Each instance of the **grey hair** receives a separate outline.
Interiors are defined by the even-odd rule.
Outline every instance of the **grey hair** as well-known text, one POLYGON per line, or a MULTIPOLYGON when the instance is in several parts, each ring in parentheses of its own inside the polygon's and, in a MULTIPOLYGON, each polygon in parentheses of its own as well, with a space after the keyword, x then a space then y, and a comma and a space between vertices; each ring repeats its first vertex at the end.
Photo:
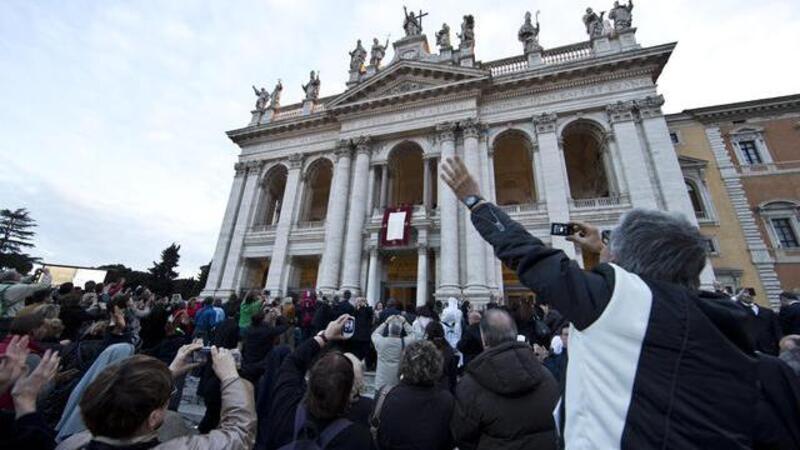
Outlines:
POLYGON ((705 239, 700 233, 697 227, 690 223, 682 214, 670 213, 654 210, 635 209, 625 214, 611 236, 610 247, 611 258, 614 263, 627 270, 648 279, 673 283, 692 289, 699 289, 700 281, 699 276, 706 263, 706 246, 705 239))
POLYGON ((503 343, 515 341, 517 334, 517 328, 515 322, 509 313, 502 309, 494 308, 486 311, 482 317, 479 326, 484 345, 487 347, 494 347, 503 343))
POLYGON ((399 374, 403 382, 413 385, 433 385, 438 381, 443 372, 443 356, 431 341, 422 340, 411 343, 404 350, 398 369, 399 374))
POLYGON ((388 336, 393 337, 401 337, 404 328, 403 324, 398 321, 393 321, 387 324, 387 332, 388 336))
POLYGON ((0 272, 0 282, 14 282, 19 280, 19 275, 17 271, 13 269, 9 270, 8 270, 0 272))

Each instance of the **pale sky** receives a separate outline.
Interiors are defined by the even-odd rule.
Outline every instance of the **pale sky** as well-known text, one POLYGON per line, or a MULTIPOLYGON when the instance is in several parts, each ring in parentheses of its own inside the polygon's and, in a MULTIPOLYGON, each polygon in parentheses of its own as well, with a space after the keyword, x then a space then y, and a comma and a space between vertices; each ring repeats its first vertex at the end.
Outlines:
MULTIPOLYGON (((341 92, 348 72, 348 54, 360 37, 367 46, 373 37, 397 39, 402 35, 403 1, 216 0, 58 1, 2 0, 0 10, 0 208, 28 208, 39 224, 34 253, 48 262, 90 266, 115 262, 145 270, 173 240, 182 245, 180 275, 189 277, 212 258, 229 191, 238 149, 223 132, 247 125, 255 98, 250 85, 273 87, 278 77, 284 81, 283 105, 301 100, 301 87, 311 69, 321 70, 323 96, 341 92)), ((659 82, 668 111, 799 92, 800 4, 797 0, 694 0, 638 0, 633 11, 638 40, 644 47, 678 40, 678 45, 659 82)), ((586 6, 606 11, 614 1, 537 0, 533 1, 406 0, 409 9, 428 11, 422 25, 434 49, 434 34, 444 21, 450 25, 453 42, 463 14, 475 15, 476 59, 487 61, 522 53, 516 34, 526 10, 541 10, 541 44, 547 48, 586 40, 581 17, 586 6)))

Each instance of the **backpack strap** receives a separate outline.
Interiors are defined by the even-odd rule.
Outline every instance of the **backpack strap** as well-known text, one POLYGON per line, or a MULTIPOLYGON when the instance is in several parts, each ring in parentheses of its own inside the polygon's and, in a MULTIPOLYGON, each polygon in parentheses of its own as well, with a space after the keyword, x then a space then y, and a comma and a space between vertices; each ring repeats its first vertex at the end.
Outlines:
POLYGON ((345 429, 353 423, 351 421, 345 418, 340 418, 335 420, 327 426, 325 428, 320 434, 320 436, 317 442, 319 443, 321 449, 325 449, 332 440, 345 429))
POLYGON ((369 419, 370 429, 374 441, 377 446, 377 435, 380 424, 380 416, 386 398, 395 386, 393 385, 385 385, 379 389, 373 412, 369 419))

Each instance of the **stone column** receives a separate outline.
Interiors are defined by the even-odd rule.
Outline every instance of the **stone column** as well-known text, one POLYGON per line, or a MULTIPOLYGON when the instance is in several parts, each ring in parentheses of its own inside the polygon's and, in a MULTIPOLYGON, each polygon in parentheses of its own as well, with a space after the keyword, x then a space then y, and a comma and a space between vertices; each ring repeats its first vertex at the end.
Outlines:
POLYGON ((336 163, 331 192, 329 199, 326 218, 323 254, 320 269, 321 274, 317 288, 327 294, 334 292, 338 288, 341 259, 346 220, 347 202, 350 184, 350 175, 351 157, 350 142, 343 140, 338 143, 335 153, 336 163))
POLYGON ((417 283, 417 288, 416 297, 417 295, 416 306, 424 306, 428 298, 428 252, 427 245, 419 244, 417 248, 418 252, 417 283))
POLYGON ((276 234, 266 282, 265 289, 270 290, 273 296, 283 296, 284 292, 287 263, 287 256, 289 235, 291 230, 300 179, 300 173, 304 157, 300 154, 291 154, 288 159, 289 168, 282 201, 282 206, 276 230, 276 234))
POLYGON ((208 276, 206 285, 201 295, 213 295, 215 291, 219 286, 226 262, 227 256, 243 193, 244 183, 247 171, 245 167, 244 163, 235 163, 235 173, 226 209, 208 276))
MULTIPOLYGON (((467 211, 465 224, 467 271, 467 281, 464 294, 480 303, 489 301, 489 292, 486 282, 486 243, 471 222, 469 213, 467 211)), ((465 164, 470 173, 475 177, 478 185, 482 187, 482 168, 480 163, 479 146, 479 138, 481 131, 481 124, 472 119, 462 122, 464 142, 464 154, 465 164)))
MULTIPOLYGON (((438 194, 439 199, 438 204, 440 220, 440 282, 435 296, 442 298, 460 295, 459 272, 458 223, 458 210, 457 199, 445 182, 439 177, 438 194)), ((455 155, 455 124, 447 122, 437 125, 437 138, 440 148, 440 165, 455 155)))
POLYGON ((614 137, 617 143, 621 162, 624 170, 631 202, 634 207, 653 209, 658 207, 643 146, 635 122, 634 110, 635 104, 632 102, 618 102, 607 107, 608 116, 614 133, 614 137))
POLYGON ((374 206, 374 198, 376 171, 376 167, 371 164, 369 170, 367 192, 367 204, 366 211, 367 223, 369 223, 373 214, 374 206))
MULTIPOLYGON (((567 223, 570 219, 567 179, 564 175, 564 156, 559 146, 559 141, 556 131, 556 125, 557 115, 545 113, 537 116, 533 120, 537 135, 538 151, 540 155, 543 193, 547 207, 548 215, 550 222, 567 223)), ((562 237, 552 236, 552 247, 561 249, 571 258, 575 257, 574 245, 562 237)))
POLYGON ((376 245, 371 245, 369 248, 369 263, 367 287, 367 299, 370 306, 374 306, 380 299, 380 284, 379 259, 378 250, 376 245))
POLYGON ((360 295, 360 275, 363 240, 363 233, 367 195, 366 191, 370 157, 369 137, 360 137, 355 141, 357 153, 349 206, 350 207, 348 219, 341 287, 342 290, 349 290, 355 295, 360 295))
POLYGON ((227 258, 225 263, 219 288, 226 294, 234 293, 238 288, 235 284, 239 271, 242 269, 243 263, 241 256, 244 244, 244 238, 250 226, 251 218, 252 204, 257 191, 259 174, 262 164, 259 162, 247 162, 246 167, 247 172, 245 184, 237 214, 236 223, 233 229, 227 258))
POLYGON ((387 207, 388 195, 388 162, 382 166, 381 173, 380 197, 379 206, 381 213, 387 207))
POLYGON ((428 157, 424 157, 423 162, 423 203, 424 209, 427 213, 431 207, 430 196, 431 198, 431 181, 430 158, 428 157))

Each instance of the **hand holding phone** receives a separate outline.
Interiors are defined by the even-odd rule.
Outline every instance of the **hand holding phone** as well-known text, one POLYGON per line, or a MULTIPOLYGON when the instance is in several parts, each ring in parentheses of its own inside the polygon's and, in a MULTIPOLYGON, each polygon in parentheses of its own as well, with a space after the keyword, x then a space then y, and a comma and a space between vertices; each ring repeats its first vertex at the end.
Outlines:
POLYGON ((551 229, 550 234, 554 236, 571 236, 577 232, 575 225, 571 223, 559 223, 555 222, 551 224, 551 229))

